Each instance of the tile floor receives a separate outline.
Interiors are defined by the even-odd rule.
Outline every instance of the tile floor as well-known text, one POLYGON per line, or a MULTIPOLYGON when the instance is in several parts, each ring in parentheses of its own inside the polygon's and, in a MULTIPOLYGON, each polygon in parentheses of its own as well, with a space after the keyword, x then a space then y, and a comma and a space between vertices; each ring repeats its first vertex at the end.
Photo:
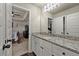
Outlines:
POLYGON ((27 50, 28 46, 28 39, 24 39, 20 41, 22 42, 18 44, 19 43, 15 43, 11 45, 13 46, 12 49, 12 53, 13 51, 12 55, 15 56, 19 56, 24 54, 27 53, 28 48, 27 50))

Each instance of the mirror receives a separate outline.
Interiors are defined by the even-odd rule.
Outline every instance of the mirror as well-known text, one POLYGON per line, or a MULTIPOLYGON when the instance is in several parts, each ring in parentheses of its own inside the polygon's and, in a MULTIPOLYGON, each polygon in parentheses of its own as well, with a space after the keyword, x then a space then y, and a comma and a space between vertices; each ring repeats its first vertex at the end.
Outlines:
POLYGON ((70 7, 65 9, 65 10, 61 10, 61 12, 60 11, 58 11, 60 8, 56 11, 56 10, 52 10, 52 12, 51 11, 48 12, 48 11, 47 12, 44 12, 43 11, 41 12, 40 16, 42 16, 40 17, 40 31, 41 33, 51 33, 51 34, 66 35, 67 36, 79 37, 79 23, 78 22, 79 22, 78 18, 79 19, 79 11, 78 11, 79 10, 79 5, 78 4, 63 4, 63 6, 59 6, 62 7, 65 6, 66 7, 66 5, 70 7), (72 5, 72 8, 71 8, 71 5, 72 5), (74 6, 74 7, 73 7, 74 6), (52 13, 53 12, 53 13, 52 13))

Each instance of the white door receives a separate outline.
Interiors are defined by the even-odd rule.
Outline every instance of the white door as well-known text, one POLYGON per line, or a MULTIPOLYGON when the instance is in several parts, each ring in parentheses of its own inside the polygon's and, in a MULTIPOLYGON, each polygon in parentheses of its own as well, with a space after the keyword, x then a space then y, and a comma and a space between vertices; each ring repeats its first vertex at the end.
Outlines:
POLYGON ((5 5, 6 11, 6 15, 5 13, 6 17, 6 39, 7 43, 5 44, 10 45, 10 48, 7 48, 6 51, 6 56, 8 56, 12 55, 12 4, 10 3, 6 3, 6 7, 5 5))
POLYGON ((3 50, 3 46, 5 43, 5 4, 1 3, 0 4, 0 56, 1 56, 5 55, 4 51, 5 53, 5 50, 3 50))
POLYGON ((0 3, 0 56, 8 55, 12 55, 12 50, 10 46, 13 44, 10 42, 11 43, 7 43, 7 40, 11 41, 10 40, 11 38, 12 40, 11 36, 12 38, 11 34, 12 36, 11 32, 12 34, 12 22, 11 11, 12 13, 11 8, 11 4, 0 3), (4 46, 4 50, 3 48, 4 46), (9 49, 9 47, 10 47, 10 48, 9 49))

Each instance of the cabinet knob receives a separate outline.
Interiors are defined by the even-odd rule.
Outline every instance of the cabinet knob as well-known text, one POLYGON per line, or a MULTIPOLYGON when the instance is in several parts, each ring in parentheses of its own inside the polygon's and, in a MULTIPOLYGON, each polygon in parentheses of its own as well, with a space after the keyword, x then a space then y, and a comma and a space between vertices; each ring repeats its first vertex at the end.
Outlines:
POLYGON ((40 47, 41 49, 45 49, 41 46, 40 47))
POLYGON ((66 55, 66 53, 64 52, 61 54, 66 55))
POLYGON ((65 34, 70 34, 68 32, 65 34))

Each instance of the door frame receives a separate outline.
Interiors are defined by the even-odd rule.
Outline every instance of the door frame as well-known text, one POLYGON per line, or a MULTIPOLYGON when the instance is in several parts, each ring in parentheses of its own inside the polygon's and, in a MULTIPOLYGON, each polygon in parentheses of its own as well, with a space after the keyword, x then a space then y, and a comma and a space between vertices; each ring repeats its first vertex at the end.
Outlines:
MULTIPOLYGON (((29 12, 29 33, 28 46, 28 51, 26 52, 31 53, 32 52, 31 47, 31 36, 32 32, 31 27, 32 29, 31 24, 31 10, 23 7, 22 6, 14 5, 15 4, 11 5, 25 10, 29 12)), ((13 52, 12 51, 12 53, 13 53, 13 52)))

